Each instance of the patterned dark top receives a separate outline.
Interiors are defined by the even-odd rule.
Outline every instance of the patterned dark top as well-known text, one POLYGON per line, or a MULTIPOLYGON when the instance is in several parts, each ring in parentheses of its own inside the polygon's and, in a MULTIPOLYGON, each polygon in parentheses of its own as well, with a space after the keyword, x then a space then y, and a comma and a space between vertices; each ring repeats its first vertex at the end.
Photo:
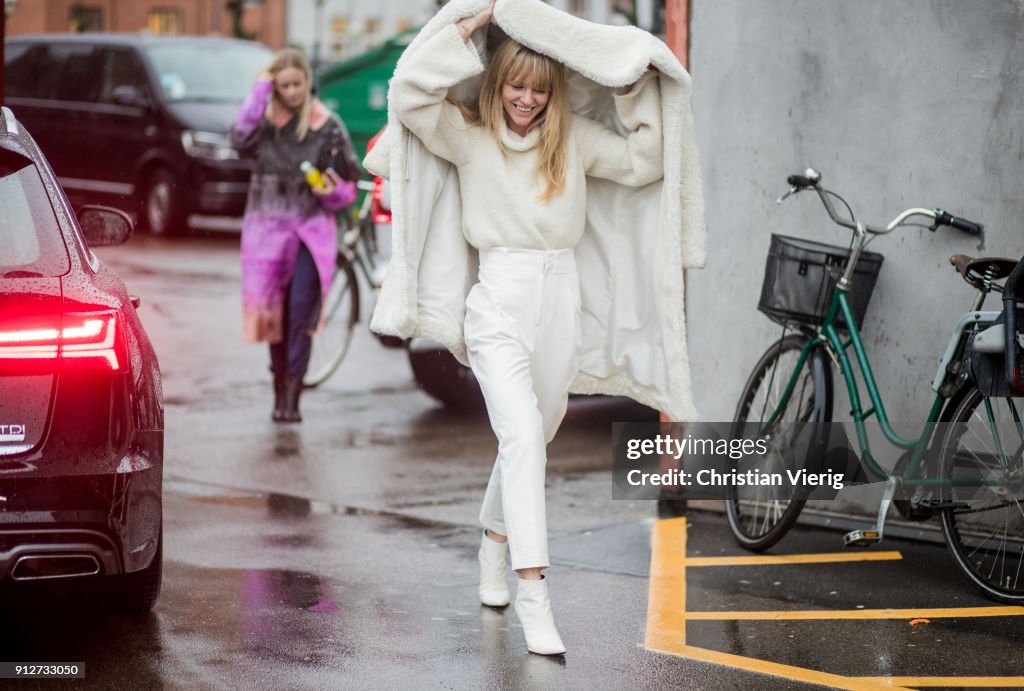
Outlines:
POLYGON ((356 181, 359 177, 359 168, 347 130, 339 118, 332 114, 327 123, 317 130, 310 129, 303 140, 298 140, 296 117, 279 129, 263 117, 258 126, 247 132, 242 132, 236 127, 232 133, 232 144, 242 155, 255 156, 257 162, 250 184, 246 213, 253 212, 267 214, 291 213, 303 219, 324 211, 325 204, 313 195, 300 169, 300 164, 307 160, 322 171, 332 167, 342 179, 356 181))

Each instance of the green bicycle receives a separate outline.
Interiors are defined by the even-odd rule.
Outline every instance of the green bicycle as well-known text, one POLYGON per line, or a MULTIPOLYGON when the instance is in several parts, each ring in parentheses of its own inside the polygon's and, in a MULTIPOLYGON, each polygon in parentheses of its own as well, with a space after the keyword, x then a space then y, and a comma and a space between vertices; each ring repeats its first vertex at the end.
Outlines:
POLYGON ((338 248, 331 285, 323 303, 322 323, 312 338, 310 361, 303 382, 304 388, 315 388, 330 378, 347 355, 361 312, 361 297, 358 276, 362 275, 367 286, 373 291, 379 289, 378 268, 379 259, 376 228, 372 212, 373 183, 359 181, 358 188, 367 192, 353 220, 344 214, 339 220, 338 233, 338 248))
MULTIPOLYGON (((873 227, 857 221, 845 199, 821 186, 821 174, 809 168, 804 175, 789 176, 790 189, 778 202, 800 191, 815 190, 833 222, 854 232, 849 249, 773 235, 759 309, 784 326, 783 336, 763 354, 747 381, 734 415, 734 434, 750 423, 771 440, 775 458, 796 457, 810 468, 821 467, 828 446, 834 399, 832 372, 838 370, 848 391, 861 465, 870 479, 886 482, 874 527, 846 534, 846 546, 868 546, 883 539, 885 519, 892 504, 910 520, 940 516, 944 537, 956 564, 974 585, 995 601, 1024 603, 1024 428, 1020 412, 1024 386, 1024 259, 953 257, 951 261, 966 282, 978 291, 974 304, 957 322, 931 386, 936 394, 919 437, 906 439, 893 431, 859 333, 882 256, 864 249, 869 238, 890 233, 901 226, 952 227, 976 236, 983 227, 938 209, 909 208, 884 227, 873 227), (882 468, 871 451, 865 422, 875 416, 886 441, 904 451, 892 470, 882 468), (986 298, 992 292, 1003 293, 1001 309, 982 310, 986 298), (870 404, 864 408, 856 373, 848 352, 851 348, 870 404), (833 199, 845 205, 849 219, 838 216, 833 199), (930 225, 909 221, 928 218, 930 225)), ((727 486, 726 505, 729 527, 741 547, 761 552, 777 543, 795 522, 809 495, 799 490, 783 499, 757 486, 727 486)), ((746 463, 766 463, 764 459, 737 461, 737 471, 746 463)))

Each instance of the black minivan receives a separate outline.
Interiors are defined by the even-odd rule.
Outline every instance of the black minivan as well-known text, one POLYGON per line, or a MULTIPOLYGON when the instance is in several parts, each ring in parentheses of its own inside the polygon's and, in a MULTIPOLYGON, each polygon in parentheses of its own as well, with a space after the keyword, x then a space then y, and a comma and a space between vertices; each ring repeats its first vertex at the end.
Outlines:
POLYGON ((5 42, 6 103, 33 134, 54 168, 65 191, 75 204, 101 202, 135 212, 153 234, 183 232, 189 214, 238 216, 243 212, 252 162, 240 159, 229 143, 227 133, 256 76, 272 58, 272 51, 255 42, 217 37, 160 36, 139 34, 86 33, 15 36, 5 42))

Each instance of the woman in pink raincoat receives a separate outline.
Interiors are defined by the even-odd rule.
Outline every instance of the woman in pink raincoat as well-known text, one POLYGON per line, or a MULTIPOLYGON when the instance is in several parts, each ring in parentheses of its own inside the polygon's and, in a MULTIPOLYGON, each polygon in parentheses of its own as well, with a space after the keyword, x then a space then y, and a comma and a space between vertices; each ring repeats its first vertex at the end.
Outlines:
POLYGON ((347 131, 340 119, 311 94, 311 69, 300 52, 289 48, 278 53, 258 79, 240 110, 232 131, 232 145, 244 155, 256 157, 243 223, 241 250, 244 335, 246 342, 269 342, 275 394, 273 420, 281 422, 301 422, 298 402, 311 351, 311 336, 317 327, 322 300, 328 291, 337 250, 336 213, 353 202, 359 170, 347 131), (324 186, 318 189, 308 184, 300 165, 306 160, 323 172, 324 186))

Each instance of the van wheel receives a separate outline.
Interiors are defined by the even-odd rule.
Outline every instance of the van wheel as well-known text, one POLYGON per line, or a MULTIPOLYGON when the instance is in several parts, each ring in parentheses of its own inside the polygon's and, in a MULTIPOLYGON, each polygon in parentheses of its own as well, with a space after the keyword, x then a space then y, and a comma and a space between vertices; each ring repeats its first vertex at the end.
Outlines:
POLYGON ((187 230, 182 193, 178 179, 166 168, 157 168, 148 178, 142 203, 141 220, 151 234, 159 236, 168 236, 184 234, 187 230))
POLYGON ((416 382, 425 393, 448 406, 460 408, 484 408, 483 396, 478 383, 471 369, 461 364, 445 349, 419 351, 409 348, 409 360, 416 382))

